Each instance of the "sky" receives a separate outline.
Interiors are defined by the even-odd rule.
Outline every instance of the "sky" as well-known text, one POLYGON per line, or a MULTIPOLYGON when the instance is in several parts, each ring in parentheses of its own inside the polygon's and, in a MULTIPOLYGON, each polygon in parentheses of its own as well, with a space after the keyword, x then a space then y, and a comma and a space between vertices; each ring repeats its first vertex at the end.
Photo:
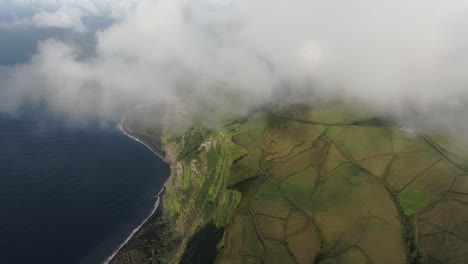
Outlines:
POLYGON ((89 44, 53 36, 39 41, 34 53, 23 63, 0 67, 0 111, 13 112, 24 104, 38 102, 45 103, 51 111, 70 119, 83 119, 94 117, 106 119, 114 113, 132 106, 168 100, 194 105, 194 109, 222 110, 241 115, 256 107, 270 102, 317 101, 341 101, 346 103, 364 105, 376 112, 397 116, 403 122, 456 129, 468 128, 463 120, 468 112, 468 15, 468 2, 461 0, 403 0, 383 1, 361 0, 151 0, 4 0, 0 6, 1 14, 0 33, 33 29, 60 29, 93 37, 89 44), (113 24, 102 28, 89 28, 83 21, 90 17, 109 18, 113 24))

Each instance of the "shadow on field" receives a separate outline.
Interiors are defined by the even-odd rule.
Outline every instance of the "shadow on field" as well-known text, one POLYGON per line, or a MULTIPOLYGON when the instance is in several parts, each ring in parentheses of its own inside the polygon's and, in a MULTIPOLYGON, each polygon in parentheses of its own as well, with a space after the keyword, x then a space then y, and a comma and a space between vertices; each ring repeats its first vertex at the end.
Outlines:
POLYGON ((216 228, 216 226, 212 224, 208 224, 202 228, 192 237, 188 243, 185 251, 181 259, 180 263, 185 264, 196 264, 201 263, 205 264, 214 263, 214 261, 219 252, 218 251, 217 246, 222 237, 224 232, 224 228, 216 228))

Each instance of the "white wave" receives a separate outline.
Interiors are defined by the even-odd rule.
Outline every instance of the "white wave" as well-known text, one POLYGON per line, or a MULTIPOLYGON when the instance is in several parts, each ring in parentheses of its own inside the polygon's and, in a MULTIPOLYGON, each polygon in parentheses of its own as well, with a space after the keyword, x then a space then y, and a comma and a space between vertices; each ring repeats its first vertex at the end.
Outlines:
POLYGON ((109 264, 112 260, 119 252, 133 237, 141 228, 154 214, 159 206, 160 200, 160 195, 164 190, 164 186, 161 191, 158 193, 156 202, 155 202, 149 215, 145 218, 141 224, 134 229, 132 231, 130 234, 123 243, 119 245, 119 247, 115 249, 111 255, 102 263, 105 264, 109 264))
MULTIPOLYGON (((133 237, 149 219, 153 216, 157 209, 159 205, 160 201, 160 195, 164 190, 164 186, 161 191, 157 194, 157 198, 155 204, 154 204, 150 213, 143 221, 141 224, 134 229, 132 231, 123 243, 118 246, 113 252, 103 263, 104 264, 109 264, 112 260, 120 251, 133 237)), ((142 141, 126 132, 123 127, 123 124, 127 116, 127 114, 125 114, 121 121, 120 121, 118 126, 121 132, 125 134, 127 136, 139 142, 151 150, 151 152, 158 156, 160 158, 164 160, 164 159, 161 155, 156 152, 149 146, 142 141)))
POLYGON ((160 158, 164 160, 166 160, 160 154, 155 151, 148 145, 141 140, 129 134, 124 130, 123 125, 124 122, 126 118, 127 114, 126 113, 121 121, 120 121, 118 126, 121 132, 125 134, 127 136, 142 144, 148 148, 152 152, 160 158))

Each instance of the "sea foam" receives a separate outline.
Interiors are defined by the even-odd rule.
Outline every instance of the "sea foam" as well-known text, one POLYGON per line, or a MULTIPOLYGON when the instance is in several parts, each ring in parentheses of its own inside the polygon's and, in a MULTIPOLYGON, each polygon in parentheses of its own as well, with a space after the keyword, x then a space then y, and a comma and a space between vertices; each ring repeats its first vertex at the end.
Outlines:
POLYGON ((106 264, 110 263, 112 260, 119 252, 133 237, 141 228, 154 214, 159 206, 160 200, 160 195, 164 190, 164 186, 163 189, 158 193, 156 201, 152 208, 152 209, 149 215, 145 218, 141 224, 134 229, 132 231, 123 243, 118 246, 113 252, 103 263, 106 264))
MULTIPOLYGON (((141 228, 154 214, 159 206, 161 193, 164 191, 164 186, 161 191, 157 194, 157 198, 155 204, 154 204, 150 213, 142 222, 141 224, 134 229, 132 231, 123 243, 120 244, 112 253, 103 263, 104 264, 109 264, 112 260, 120 251, 133 237, 141 228)), ((164 160, 164 159, 161 155, 156 152, 149 146, 142 141, 126 132, 123 126, 124 122, 126 118, 127 114, 126 113, 120 122, 119 121, 118 127, 125 135, 133 139, 147 147, 147 148, 151 150, 151 152, 158 156, 160 158, 164 160)))

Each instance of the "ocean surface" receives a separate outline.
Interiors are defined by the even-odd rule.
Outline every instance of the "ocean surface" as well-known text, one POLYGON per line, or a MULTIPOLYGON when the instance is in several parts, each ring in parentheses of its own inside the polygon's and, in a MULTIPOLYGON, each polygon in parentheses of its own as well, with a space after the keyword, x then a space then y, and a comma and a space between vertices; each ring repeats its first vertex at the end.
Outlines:
POLYGON ((117 124, 103 128, 98 123, 75 127, 65 123, 59 118, 55 118, 40 110, 30 109, 18 112, 13 116, 0 113, 0 263, 34 263, 39 264, 100 263, 106 259, 150 213, 156 201, 155 197, 162 187, 169 174, 169 166, 142 144, 124 135, 118 128, 117 124))
MULTIPOLYGON (((124 135, 118 128, 118 121, 104 128, 96 122, 77 126, 61 118, 55 118, 41 107, 28 105, 21 110, 8 114, 0 113, 0 264, 47 264, 100 263, 106 259, 150 213, 157 200, 154 196, 158 193, 169 174, 169 167, 142 144, 124 135)), ((82 22, 88 26, 89 31, 83 34, 63 29, 43 28, 25 28, 14 30, 0 30, 0 84, 2 84, 2 68, 27 63, 37 50, 37 43, 48 38, 55 38, 80 46, 84 53, 92 56, 96 31, 111 25, 113 21, 100 17, 84 17, 82 22)), ((26 8, 21 5, 6 4, 0 1, 0 22, 30 16, 36 7, 26 8)))

